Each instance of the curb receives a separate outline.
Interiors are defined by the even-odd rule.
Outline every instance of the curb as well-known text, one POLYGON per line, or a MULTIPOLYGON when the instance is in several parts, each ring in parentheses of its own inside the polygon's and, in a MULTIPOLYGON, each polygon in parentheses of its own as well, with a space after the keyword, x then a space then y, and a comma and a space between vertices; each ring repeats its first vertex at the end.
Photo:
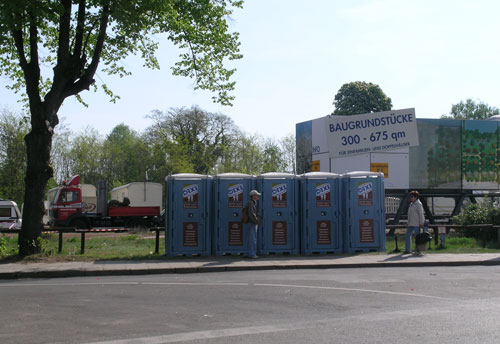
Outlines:
POLYGON ((370 268, 391 267, 419 267, 458 266, 496 266, 500 265, 500 260, 479 260, 474 261, 408 262, 391 262, 328 264, 292 264, 288 265, 278 264, 258 265, 203 267, 183 267, 161 268, 121 269, 97 270, 76 269, 58 270, 19 271, 7 272, 0 272, 0 280, 25 279, 32 278, 36 279, 53 278, 80 277, 115 276, 147 275, 158 274, 179 274, 202 273, 218 272, 272 270, 324 269, 370 268))

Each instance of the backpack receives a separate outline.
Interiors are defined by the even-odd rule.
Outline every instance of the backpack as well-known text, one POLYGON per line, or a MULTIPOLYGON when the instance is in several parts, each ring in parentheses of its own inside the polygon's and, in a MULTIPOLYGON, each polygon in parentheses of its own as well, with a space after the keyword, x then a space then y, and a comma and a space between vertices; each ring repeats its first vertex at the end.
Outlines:
POLYGON ((248 223, 249 219, 248 218, 247 211, 247 207, 244 207, 242 211, 242 217, 241 222, 244 223, 248 223))

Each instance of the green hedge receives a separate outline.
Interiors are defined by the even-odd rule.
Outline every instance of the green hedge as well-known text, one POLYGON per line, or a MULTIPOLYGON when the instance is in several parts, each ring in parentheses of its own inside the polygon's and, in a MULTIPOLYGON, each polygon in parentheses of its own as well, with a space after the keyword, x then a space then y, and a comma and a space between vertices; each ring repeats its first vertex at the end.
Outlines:
MULTIPOLYGON (((452 222, 455 224, 464 225, 474 225, 487 224, 500 225, 500 209, 497 208, 490 204, 485 205, 475 204, 471 204, 464 209, 463 213, 452 218, 452 222)), ((489 227, 477 227, 475 228, 460 228, 456 229, 456 232, 459 236, 475 238, 484 243, 493 241, 498 243, 498 231, 489 227)))

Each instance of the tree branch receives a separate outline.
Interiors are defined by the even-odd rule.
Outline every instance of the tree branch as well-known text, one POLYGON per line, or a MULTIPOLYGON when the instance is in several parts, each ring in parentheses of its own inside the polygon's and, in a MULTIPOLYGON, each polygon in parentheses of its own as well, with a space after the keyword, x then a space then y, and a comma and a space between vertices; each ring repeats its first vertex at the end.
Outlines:
POLYGON ((97 69, 103 48, 107 33, 106 34, 110 13, 110 6, 104 6, 102 12, 100 20, 99 31, 95 48, 93 53, 92 60, 90 64, 80 79, 65 91, 64 98, 73 95, 77 94, 85 89, 89 89, 90 85, 94 82, 93 78, 97 69))
POLYGON ((11 34, 14 40, 21 67, 24 73, 26 74, 28 67, 28 63, 26 59, 24 48, 24 43, 22 30, 20 29, 14 29, 16 30, 12 30, 11 34))
POLYGON ((186 43, 188 44, 190 53, 191 53, 192 59, 193 68, 195 75, 196 80, 198 78, 198 74, 197 59, 194 48, 190 39, 188 39, 189 35, 185 30, 182 30, 186 38, 186 43))
POLYGON ((82 48, 83 51, 86 51, 87 47, 91 34, 97 26, 99 23, 98 19, 97 21, 96 19, 93 24, 91 29, 89 30, 88 31, 87 35, 85 39, 85 42, 82 48))
POLYGON ((29 64, 31 68, 35 68, 38 69, 38 44, 37 46, 38 40, 38 30, 36 22, 36 17, 31 12, 30 17, 30 21, 29 30, 30 34, 29 38, 30 48, 30 60, 29 64))
MULTIPOLYGON (((22 69, 26 83, 26 91, 29 97, 30 102, 30 106, 36 106, 40 104, 41 100, 39 95, 38 86, 40 75, 40 70, 38 64, 38 58, 37 39, 38 37, 35 16, 31 13, 29 13, 30 22, 29 27, 30 59, 29 63, 26 58, 26 53, 24 47, 24 40, 22 27, 12 27, 11 32, 19 59, 21 69, 22 69)), ((17 18, 18 22, 22 23, 23 22, 22 18, 17 18)))
POLYGON ((29 97, 31 107, 38 106, 41 101, 39 89, 40 71, 38 57, 38 28, 36 22, 36 16, 32 13, 29 14, 30 20, 29 29, 30 37, 29 35, 30 53, 30 60, 25 71, 26 87, 27 93, 29 97))
POLYGON ((86 0, 80 0, 78 10, 75 45, 73 53, 74 58, 80 58, 80 56, 82 52, 83 41, 84 31, 84 26, 86 11, 86 0))
POLYGON ((73 77, 68 72, 70 41, 71 8, 71 0, 62 0, 63 11, 60 16, 59 23, 58 50, 57 51, 57 63, 53 70, 54 74, 52 87, 45 97, 45 101, 53 105, 58 109, 62 103, 61 95, 69 78, 73 77))
POLYGON ((63 69, 67 64, 69 56, 69 41, 70 33, 71 11, 71 0, 62 0, 63 12, 60 19, 59 28, 58 46, 57 61, 57 66, 63 69))

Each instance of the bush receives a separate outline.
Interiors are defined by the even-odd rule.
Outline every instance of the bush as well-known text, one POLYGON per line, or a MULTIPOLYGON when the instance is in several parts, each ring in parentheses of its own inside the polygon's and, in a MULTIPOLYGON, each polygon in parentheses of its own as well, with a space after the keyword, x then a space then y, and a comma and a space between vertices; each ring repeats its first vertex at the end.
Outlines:
POLYGON ((7 241, 4 237, 0 237, 0 257, 1 257, 7 254, 7 241))
POLYGON ((17 240, 17 238, 12 238, 7 236, 3 236, 1 237, 0 238, 0 258, 3 258, 12 255, 16 255, 18 251, 17 240))
POLYGON ((491 223, 494 225, 500 225, 500 209, 498 208, 490 208, 489 215, 490 219, 490 223, 491 223))
MULTIPOLYGON (((488 208, 477 204, 471 204, 465 208, 463 213, 452 218, 452 222, 456 224, 463 225, 484 224, 488 224, 489 215, 488 208)), ((460 228, 455 230, 459 236, 478 238, 480 232, 480 228, 460 228)))
MULTIPOLYGON (((461 225, 500 224, 500 209, 495 208, 491 205, 471 204, 465 208, 463 213, 452 218, 453 223, 461 225)), ((456 229, 456 233, 460 236, 474 238, 479 240, 483 243, 483 247, 487 242, 492 242, 498 243, 498 237, 497 230, 494 230, 490 227, 477 227, 475 228, 460 228, 456 229)))

